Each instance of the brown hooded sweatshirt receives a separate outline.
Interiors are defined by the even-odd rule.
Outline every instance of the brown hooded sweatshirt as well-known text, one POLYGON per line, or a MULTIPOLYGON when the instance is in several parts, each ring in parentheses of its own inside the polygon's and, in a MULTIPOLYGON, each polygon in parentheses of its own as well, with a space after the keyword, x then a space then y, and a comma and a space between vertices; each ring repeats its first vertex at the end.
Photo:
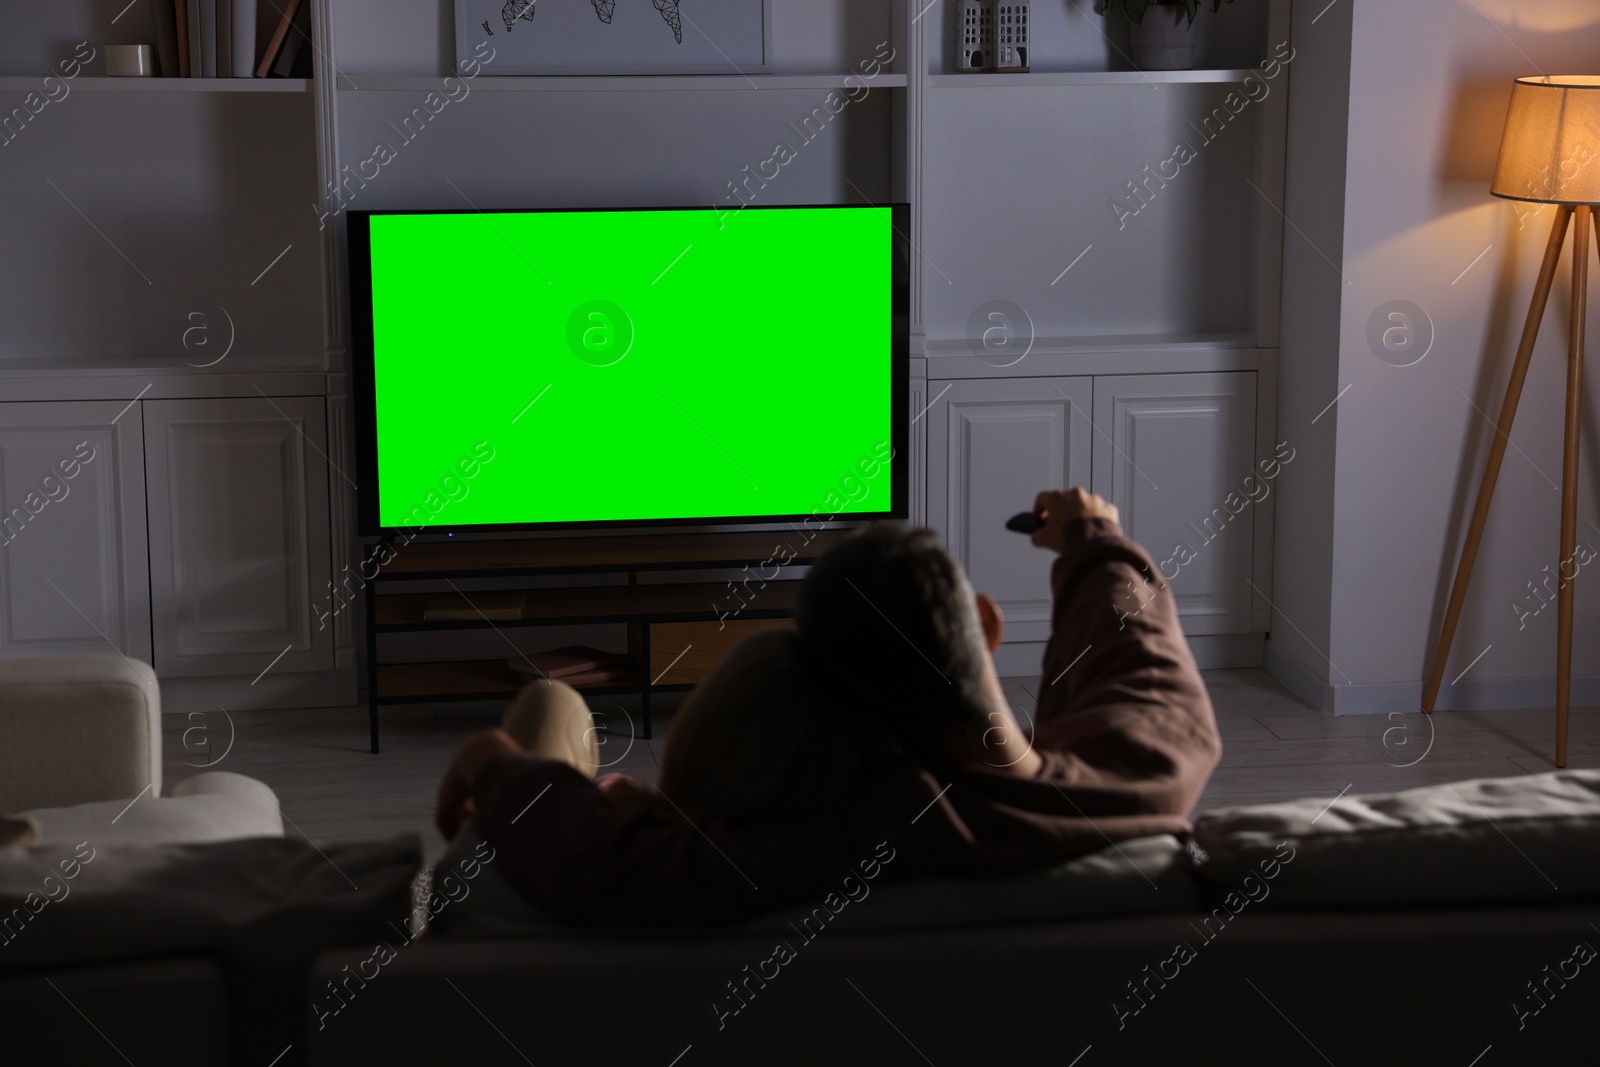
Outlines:
POLYGON ((608 805, 595 783, 565 763, 526 757, 502 757, 484 769, 473 786, 478 829, 497 851, 497 865, 519 891, 550 917, 573 924, 623 926, 701 926, 734 922, 825 896, 885 843, 894 859, 882 868, 888 878, 1012 873, 1057 863, 1130 838, 1188 830, 1187 816, 1221 754, 1212 705, 1179 625, 1169 589, 1148 554, 1106 519, 1078 519, 1067 526, 1067 547, 1052 565, 1053 625, 1044 660, 1032 742, 1045 764, 1034 778, 969 764, 932 765, 902 753, 844 802, 800 816, 736 823, 717 818, 694 822, 666 802, 621 812, 608 805))

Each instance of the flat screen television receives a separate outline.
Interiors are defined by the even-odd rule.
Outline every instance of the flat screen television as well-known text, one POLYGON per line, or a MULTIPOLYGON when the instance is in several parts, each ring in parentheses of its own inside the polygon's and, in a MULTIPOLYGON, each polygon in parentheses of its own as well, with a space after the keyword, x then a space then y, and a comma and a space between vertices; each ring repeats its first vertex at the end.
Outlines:
POLYGON ((904 205, 539 211, 350 212, 348 218, 360 530, 365 535, 476 530, 904 518, 907 514, 909 406, 908 210, 904 205))

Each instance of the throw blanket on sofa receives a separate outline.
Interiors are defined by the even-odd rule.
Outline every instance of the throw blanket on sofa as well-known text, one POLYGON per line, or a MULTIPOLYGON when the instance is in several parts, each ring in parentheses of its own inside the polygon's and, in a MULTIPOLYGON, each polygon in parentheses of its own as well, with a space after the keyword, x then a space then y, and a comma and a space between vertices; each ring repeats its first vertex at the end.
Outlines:
POLYGON ((934 766, 902 755, 873 775, 870 785, 840 804, 801 817, 736 824, 714 819, 697 824, 665 805, 622 812, 609 807, 595 783, 565 763, 522 757, 504 757, 489 766, 476 781, 477 822, 505 877, 544 913, 565 922, 594 925, 694 926, 727 923, 836 894, 843 878, 1002 874, 1046 866, 1132 838, 1188 831, 1186 818, 1221 753, 1209 697, 1180 630, 1172 597, 1151 557, 1107 519, 1082 519, 1068 525, 1068 547, 1052 565, 1053 631, 1045 655, 1033 742, 1045 762, 1036 778, 962 765, 934 766))

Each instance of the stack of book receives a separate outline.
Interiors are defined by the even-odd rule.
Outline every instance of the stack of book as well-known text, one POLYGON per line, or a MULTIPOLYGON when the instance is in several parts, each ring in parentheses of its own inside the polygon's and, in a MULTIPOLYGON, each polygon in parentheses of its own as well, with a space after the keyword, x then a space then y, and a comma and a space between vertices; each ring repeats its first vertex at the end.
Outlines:
POLYGON ((164 77, 250 78, 311 76, 310 0, 151 0, 159 74, 164 77))

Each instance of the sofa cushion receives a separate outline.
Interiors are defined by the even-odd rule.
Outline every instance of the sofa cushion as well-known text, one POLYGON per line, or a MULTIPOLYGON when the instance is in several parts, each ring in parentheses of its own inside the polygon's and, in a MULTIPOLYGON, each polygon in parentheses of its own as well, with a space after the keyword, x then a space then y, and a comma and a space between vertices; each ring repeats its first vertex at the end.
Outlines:
POLYGON ((180 955, 208 955, 220 961, 228 977, 234 1062, 266 1062, 261 1049, 302 1045, 307 1007, 306 976, 315 955, 335 947, 369 948, 381 941, 398 942, 410 916, 410 883, 421 862, 420 843, 413 833, 383 841, 316 845, 305 840, 270 837, 216 843, 136 847, 97 845, 94 836, 74 845, 0 849, 0 974, 180 955))
POLYGON ((1197 816, 1192 840, 1202 856, 1195 873, 1211 887, 1210 897, 1225 892, 1243 894, 1263 908, 1550 900, 1600 896, 1600 771, 1565 771, 1449 783, 1382 795, 1317 798, 1204 812, 1197 816))
POLYGON ((115 800, 19 813, 39 824, 42 844, 66 845, 88 840, 98 847, 176 844, 195 844, 253 837, 281 837, 284 829, 278 801, 269 787, 247 776, 226 772, 212 772, 187 779, 174 788, 172 797, 158 798, 146 795, 130 800, 115 800))
MULTIPOLYGON (((200 957, 154 959, 52 970, 44 982, 38 974, 0 975, 0 1016, 7 1024, 0 1038, 10 1063, 76 1061, 111 1063, 159 1064, 163 1067, 216 1067, 229 1061, 228 1017, 224 973, 214 961, 200 957), (71 1042, 68 1036, 87 1031, 85 1017, 103 1034, 115 1036, 115 1049, 102 1042, 105 1058, 94 1060, 88 1046, 71 1042), (172 1018, 177 1004, 182 1006, 181 1019, 172 1018)), ((276 1067, 287 1067, 287 1059, 276 1067)))
MULTIPOLYGON (((938 878, 875 884, 859 875, 842 872, 839 892, 811 905, 791 908, 725 929, 731 935, 790 931, 803 924, 856 933, 888 932, 1050 922, 1095 916, 1165 913, 1196 910, 1201 902, 1187 852, 1175 837, 1164 835, 1126 841, 1059 865, 1026 874, 989 878, 938 878)), ((650 936, 648 932, 571 927, 549 919, 505 881, 493 864, 493 852, 468 823, 434 869, 429 922, 434 934, 449 939, 536 938, 637 938, 650 936)))
POLYGON ((159 795, 162 781, 159 686, 154 672, 146 665, 118 655, 26 658, 0 660, 0 815, 43 806, 53 807, 135 796, 149 785, 159 795))
POLYGON ((410 880, 420 865, 420 845, 413 834, 376 842, 315 844, 306 840, 266 837, 205 844, 111 845, 92 837, 75 844, 0 849, 0 970, 101 962, 158 953, 221 949, 276 958, 326 944, 360 944, 372 932, 410 917, 410 880), (341 921, 350 924, 350 935, 339 934, 341 921))

